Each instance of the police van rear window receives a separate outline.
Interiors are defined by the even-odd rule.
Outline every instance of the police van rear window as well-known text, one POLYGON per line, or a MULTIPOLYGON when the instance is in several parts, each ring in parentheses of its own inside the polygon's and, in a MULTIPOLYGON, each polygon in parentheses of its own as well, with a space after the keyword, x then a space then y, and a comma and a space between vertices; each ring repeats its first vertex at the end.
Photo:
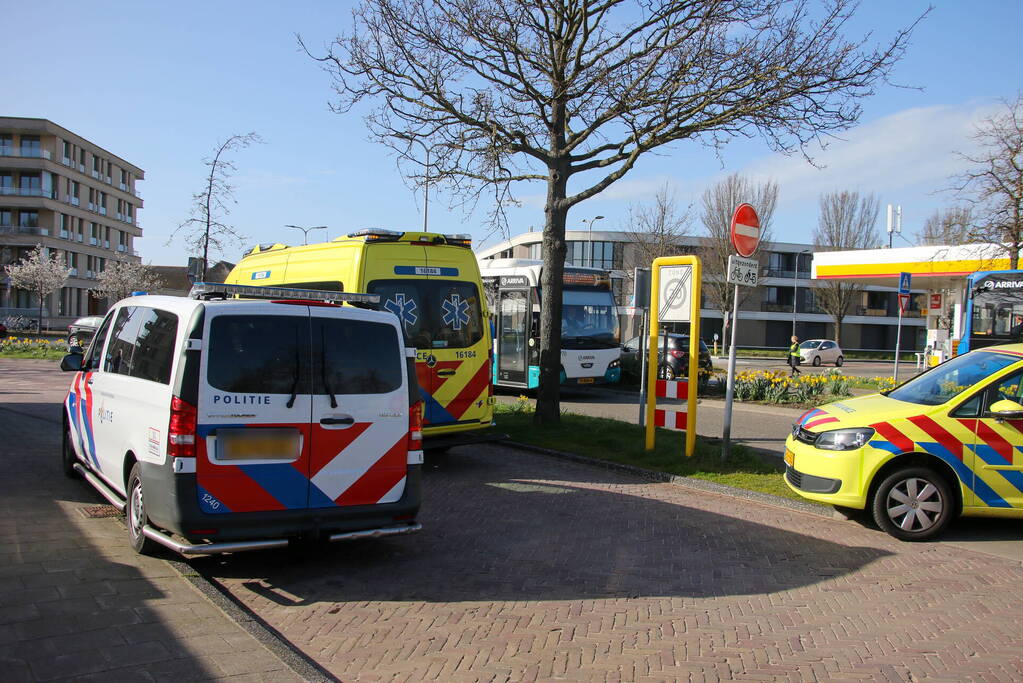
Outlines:
POLYGON ((245 393, 342 395, 388 393, 401 388, 404 356, 395 326, 345 318, 321 317, 220 315, 211 322, 207 378, 210 386, 228 392, 245 393))
POLYGON ((221 315, 211 321, 207 379, 210 385, 223 391, 241 393, 291 394, 294 391, 304 394, 309 393, 311 367, 309 363, 309 319, 305 316, 279 316, 221 315))
POLYGON ((313 379, 317 394, 329 394, 340 395, 389 393, 402 387, 402 366, 404 359, 396 328, 391 325, 359 320, 314 317, 312 321, 313 379))

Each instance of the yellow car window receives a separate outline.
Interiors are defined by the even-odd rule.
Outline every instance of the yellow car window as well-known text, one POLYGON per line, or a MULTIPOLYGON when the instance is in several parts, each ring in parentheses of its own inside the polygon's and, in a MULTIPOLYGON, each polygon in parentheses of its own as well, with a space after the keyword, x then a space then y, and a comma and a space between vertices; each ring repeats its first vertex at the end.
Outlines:
POLYGON ((910 380, 887 394, 892 399, 923 405, 941 405, 995 373, 1019 361, 1021 357, 983 350, 978 350, 955 358, 932 369, 910 380))

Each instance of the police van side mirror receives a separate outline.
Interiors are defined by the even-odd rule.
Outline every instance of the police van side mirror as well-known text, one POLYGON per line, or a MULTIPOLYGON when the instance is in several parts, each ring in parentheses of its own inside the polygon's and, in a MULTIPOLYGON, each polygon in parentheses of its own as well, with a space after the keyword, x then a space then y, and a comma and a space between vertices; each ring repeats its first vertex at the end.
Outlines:
POLYGON ((66 355, 62 358, 60 366, 63 371, 81 371, 84 364, 84 354, 73 352, 66 355))
POLYGON ((995 402, 990 405, 988 412, 989 416, 1000 420, 1015 419, 1023 419, 1023 405, 1014 401, 1004 399, 995 402))

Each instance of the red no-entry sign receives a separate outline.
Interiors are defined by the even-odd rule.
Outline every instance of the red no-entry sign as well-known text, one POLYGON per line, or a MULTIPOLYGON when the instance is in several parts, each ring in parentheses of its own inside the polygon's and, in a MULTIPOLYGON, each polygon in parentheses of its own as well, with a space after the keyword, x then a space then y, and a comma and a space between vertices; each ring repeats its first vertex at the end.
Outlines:
POLYGON ((761 231, 759 219, 754 207, 744 202, 735 209, 731 223, 731 241, 737 253, 743 257, 750 257, 756 252, 759 245, 761 231))

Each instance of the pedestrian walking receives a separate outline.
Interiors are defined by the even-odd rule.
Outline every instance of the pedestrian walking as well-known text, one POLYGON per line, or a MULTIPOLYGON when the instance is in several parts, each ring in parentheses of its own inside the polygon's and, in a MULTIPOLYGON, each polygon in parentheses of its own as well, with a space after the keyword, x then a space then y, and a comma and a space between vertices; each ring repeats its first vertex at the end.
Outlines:
POLYGON ((801 359, 799 348, 799 341, 797 336, 793 335, 791 338, 791 345, 788 354, 788 363, 791 368, 790 376, 795 376, 801 374, 801 372, 798 367, 801 359))

